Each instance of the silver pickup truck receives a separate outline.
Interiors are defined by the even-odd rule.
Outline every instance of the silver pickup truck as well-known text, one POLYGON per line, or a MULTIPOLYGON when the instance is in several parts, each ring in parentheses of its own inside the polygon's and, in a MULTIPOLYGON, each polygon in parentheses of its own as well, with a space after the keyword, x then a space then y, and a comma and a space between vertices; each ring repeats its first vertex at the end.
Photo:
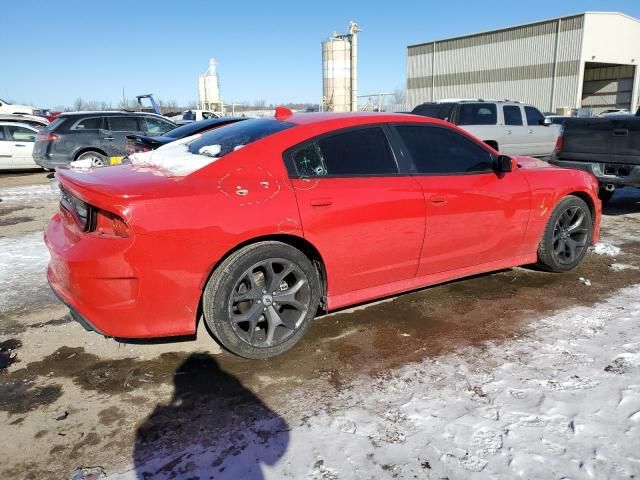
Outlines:
POLYGON ((429 102, 416 106, 411 113, 424 116, 442 119, 454 123, 502 153, 506 155, 522 155, 540 157, 546 157, 552 155, 560 129, 560 125, 555 125, 549 120, 534 106, 512 101, 478 100, 444 100, 437 102, 429 102))

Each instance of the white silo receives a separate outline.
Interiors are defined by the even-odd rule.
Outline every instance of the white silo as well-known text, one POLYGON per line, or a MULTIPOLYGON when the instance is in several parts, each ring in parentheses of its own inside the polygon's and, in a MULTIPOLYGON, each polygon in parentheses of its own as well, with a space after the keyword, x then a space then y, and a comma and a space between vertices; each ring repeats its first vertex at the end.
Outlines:
POLYGON ((332 36, 322 43, 323 81, 323 98, 324 106, 327 111, 344 112, 357 110, 357 33, 361 31, 356 22, 350 21, 348 34, 339 34, 334 32, 332 36))
POLYGON ((217 111, 220 107, 221 101, 220 96, 218 75, 216 69, 216 62, 214 58, 209 59, 209 66, 206 73, 199 76, 199 109, 206 110, 217 111))

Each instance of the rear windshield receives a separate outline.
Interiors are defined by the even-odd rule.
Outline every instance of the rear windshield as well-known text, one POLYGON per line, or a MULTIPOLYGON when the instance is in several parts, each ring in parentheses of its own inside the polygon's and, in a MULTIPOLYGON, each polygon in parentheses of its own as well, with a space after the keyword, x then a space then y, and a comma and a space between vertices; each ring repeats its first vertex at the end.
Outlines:
POLYGON ((495 125, 497 122, 497 112, 495 104, 487 103, 462 103, 460 106, 457 125, 495 125))
POLYGON ((441 104, 423 104, 418 106, 413 109, 411 113, 419 115, 443 120, 450 121, 451 111, 454 104, 448 103, 443 103, 441 104))
POLYGON ((59 127, 60 125, 66 121, 66 118, 62 117, 57 117, 51 123, 46 126, 43 130, 52 131, 59 127))
POLYGON ((286 129, 291 128, 295 124, 271 119, 253 119, 232 124, 203 134, 202 136, 188 144, 189 152, 193 154, 199 154, 204 147, 219 146, 221 151, 215 156, 220 157, 253 142, 286 129))
MULTIPOLYGON (((193 135, 205 129, 225 125, 225 120, 217 119, 207 119, 191 123, 175 128, 165 133, 163 136, 178 139, 193 135)), ((235 122, 229 121, 230 124, 235 122)))

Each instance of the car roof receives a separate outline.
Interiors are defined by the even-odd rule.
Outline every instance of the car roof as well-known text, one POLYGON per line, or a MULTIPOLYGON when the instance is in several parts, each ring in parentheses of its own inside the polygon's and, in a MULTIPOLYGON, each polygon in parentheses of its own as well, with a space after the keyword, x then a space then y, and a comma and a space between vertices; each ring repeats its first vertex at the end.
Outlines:
POLYGON ((350 120, 352 124, 354 120, 361 120, 361 122, 354 122, 365 124, 369 123, 401 121, 405 121, 409 118, 423 122, 422 119, 431 120, 426 117, 403 113, 371 112, 305 112, 303 113, 296 113, 288 117, 276 118, 277 119, 299 125, 306 125, 345 120, 350 120))
POLYGON ((66 112, 62 113, 57 117, 64 117, 87 116, 112 116, 119 115, 117 116, 125 115, 150 116, 160 118, 166 118, 160 115, 154 113, 146 112, 140 112, 112 110, 104 111, 88 111, 66 112))

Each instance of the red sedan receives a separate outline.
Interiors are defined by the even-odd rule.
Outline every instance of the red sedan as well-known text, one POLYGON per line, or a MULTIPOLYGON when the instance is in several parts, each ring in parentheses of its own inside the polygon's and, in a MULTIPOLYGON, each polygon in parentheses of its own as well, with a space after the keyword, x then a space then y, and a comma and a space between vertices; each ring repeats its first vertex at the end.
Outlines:
POLYGON ((87 328, 118 338, 174 336, 194 333, 200 314, 220 343, 234 354, 250 358, 267 358, 289 349, 301 339, 319 308, 331 310, 467 276, 532 263, 555 273, 575 268, 598 237, 601 212, 597 181, 585 172, 557 168, 533 158, 503 156, 451 124, 429 118, 397 114, 295 114, 280 110, 274 119, 249 119, 131 159, 133 163, 106 169, 57 170, 62 192, 60 208, 48 225, 45 236, 51 259, 47 275, 53 290, 87 328))

